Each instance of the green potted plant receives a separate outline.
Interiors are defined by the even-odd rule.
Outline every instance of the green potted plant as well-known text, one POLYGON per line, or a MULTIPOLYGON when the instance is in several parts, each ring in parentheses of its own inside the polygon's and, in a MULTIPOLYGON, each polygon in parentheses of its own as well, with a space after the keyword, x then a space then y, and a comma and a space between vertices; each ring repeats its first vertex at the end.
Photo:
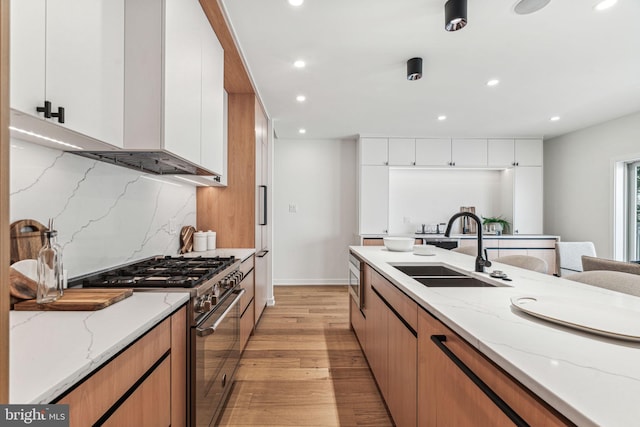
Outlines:
POLYGON ((501 216, 495 217, 482 217, 483 222, 483 226, 485 226, 485 230, 489 233, 494 233, 498 235, 502 234, 503 232, 507 233, 510 228, 510 224, 505 218, 501 216))

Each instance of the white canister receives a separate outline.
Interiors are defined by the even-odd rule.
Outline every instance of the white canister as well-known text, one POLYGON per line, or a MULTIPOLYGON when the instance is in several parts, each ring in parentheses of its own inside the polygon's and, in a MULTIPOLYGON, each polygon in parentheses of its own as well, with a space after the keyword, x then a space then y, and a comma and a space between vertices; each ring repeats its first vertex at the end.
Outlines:
POLYGON ((205 232, 201 231, 194 232, 193 249, 196 252, 202 252, 207 250, 207 236, 205 232))
POLYGON ((216 233, 210 230, 206 233, 207 237, 207 250, 215 250, 216 248, 216 233))

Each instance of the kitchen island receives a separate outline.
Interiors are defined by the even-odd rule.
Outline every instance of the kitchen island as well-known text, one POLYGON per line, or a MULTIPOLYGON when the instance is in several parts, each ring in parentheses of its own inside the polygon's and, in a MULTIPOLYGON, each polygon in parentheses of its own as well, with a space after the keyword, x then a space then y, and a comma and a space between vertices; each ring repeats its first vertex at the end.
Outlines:
POLYGON ((29 404, 50 403, 76 385, 188 302, 189 294, 185 292, 139 292, 113 305, 97 311, 10 311, 10 404, 29 404))
MULTIPOLYGON (((416 303, 420 312, 430 314, 562 416, 580 426, 636 426, 640 415, 638 400, 640 392, 640 343, 604 337, 553 324, 522 313, 511 305, 511 297, 526 296, 568 298, 577 308, 582 303, 610 305, 612 311, 620 307, 640 312, 640 298, 496 263, 488 270, 501 269, 513 280, 509 282, 490 278, 488 273, 474 273, 474 257, 435 248, 435 256, 416 256, 411 252, 391 252, 381 247, 354 246, 350 249, 376 272, 416 303), (483 288, 449 288, 427 287, 396 269, 393 264, 447 264, 472 276, 495 283, 497 287, 483 288)), ((367 330, 366 343, 370 345, 371 331, 367 330)), ((371 326, 367 317, 367 329, 371 326)))

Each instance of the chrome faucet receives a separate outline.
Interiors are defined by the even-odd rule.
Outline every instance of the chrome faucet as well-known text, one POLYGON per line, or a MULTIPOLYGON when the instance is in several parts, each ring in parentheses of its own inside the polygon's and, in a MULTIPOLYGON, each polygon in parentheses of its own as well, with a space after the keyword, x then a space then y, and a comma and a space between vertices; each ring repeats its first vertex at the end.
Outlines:
POLYGON ((475 272, 483 272, 485 271, 484 267, 491 267, 491 262, 487 259, 483 258, 482 225, 479 217, 472 213, 468 212, 458 212, 451 217, 447 225, 445 233, 445 237, 450 237, 451 230, 452 226, 456 219, 463 217, 468 217, 473 219, 477 224, 477 254, 475 266, 475 272))

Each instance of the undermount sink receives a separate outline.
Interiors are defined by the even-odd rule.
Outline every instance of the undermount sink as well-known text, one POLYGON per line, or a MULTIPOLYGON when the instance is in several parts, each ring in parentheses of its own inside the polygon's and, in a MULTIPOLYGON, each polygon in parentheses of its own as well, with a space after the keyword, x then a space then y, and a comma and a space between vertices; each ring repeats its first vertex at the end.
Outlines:
POLYGON ((417 281, 428 287, 496 287, 496 285, 474 278, 466 276, 460 277, 412 277, 417 281))
POLYGON ((394 265, 395 268, 412 277, 416 277, 449 276, 468 277, 464 274, 444 266, 440 265, 394 265))
POLYGON ((428 287, 485 287, 490 288, 504 286, 508 285, 498 285, 472 277, 460 272, 442 265, 422 264, 412 265, 393 265, 393 267, 422 284, 428 287))

